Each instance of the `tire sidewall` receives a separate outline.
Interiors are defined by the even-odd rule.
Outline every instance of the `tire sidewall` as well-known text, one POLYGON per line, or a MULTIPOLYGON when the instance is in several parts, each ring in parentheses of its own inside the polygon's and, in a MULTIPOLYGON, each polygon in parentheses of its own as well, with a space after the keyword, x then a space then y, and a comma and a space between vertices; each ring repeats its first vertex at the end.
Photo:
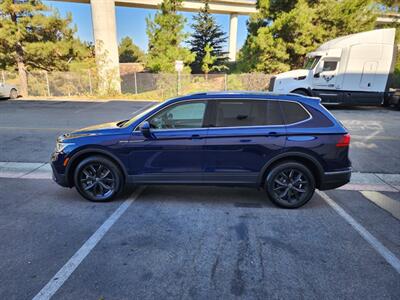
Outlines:
POLYGON ((89 201, 98 202, 108 202, 115 198, 121 191, 123 182, 122 174, 118 167, 113 162, 106 158, 99 156, 92 156, 94 157, 89 157, 79 162, 74 171, 74 181, 75 187, 79 194, 89 201), (100 163, 105 165, 110 171, 113 175, 116 180, 115 185, 115 190, 111 195, 104 199, 97 199, 88 194, 82 189, 80 183, 79 178, 80 173, 83 169, 86 166, 91 163, 100 163))
POLYGON ((16 99, 18 97, 18 93, 16 89, 11 89, 10 93, 9 97, 10 96, 9 98, 12 99, 16 99))
POLYGON ((307 167, 300 163, 294 162, 285 162, 273 167, 267 176, 265 185, 265 189, 271 201, 277 205, 281 207, 288 208, 297 208, 302 206, 308 202, 314 194, 315 188, 315 179, 311 171, 307 167), (291 168, 296 169, 302 172, 306 176, 309 183, 309 189, 306 195, 302 201, 294 204, 291 204, 285 201, 280 200, 279 198, 275 197, 273 189, 273 183, 276 176, 282 171, 287 168, 291 168))

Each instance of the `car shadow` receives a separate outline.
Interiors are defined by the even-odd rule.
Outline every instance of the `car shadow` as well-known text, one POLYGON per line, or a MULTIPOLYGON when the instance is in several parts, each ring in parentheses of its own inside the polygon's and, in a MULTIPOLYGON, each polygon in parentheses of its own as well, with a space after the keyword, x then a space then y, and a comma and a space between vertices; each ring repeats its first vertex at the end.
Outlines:
MULTIPOLYGON (((142 196, 136 201, 164 202, 184 204, 186 203, 201 204, 217 207, 229 206, 233 206, 237 208, 252 209, 262 208, 281 209, 272 203, 264 191, 253 188, 237 187, 196 186, 175 185, 150 185, 145 187, 142 196)), ((316 201, 318 197, 315 193, 313 197, 306 205, 298 209, 316 208, 324 205, 321 201, 316 201)))
MULTIPOLYGON (((145 188, 136 201, 141 202, 152 203, 167 202, 171 204, 178 204, 182 205, 189 204, 203 205, 218 208, 232 207, 246 209, 260 209, 258 208, 282 209, 273 204, 262 189, 258 190, 254 188, 238 187, 197 186, 183 185, 150 185, 141 187, 145 188)), ((58 188, 55 194, 55 198, 62 202, 67 201, 72 201, 76 203, 86 203, 94 205, 103 205, 107 203, 119 204, 130 198, 139 187, 135 185, 127 185, 117 197, 113 201, 105 202, 91 202, 80 196, 74 188, 58 188)), ((315 193, 313 197, 306 205, 297 209, 297 210, 314 208, 318 208, 324 206, 323 202, 318 200, 319 196, 315 193)), ((292 209, 284 209, 289 211, 292 209)))

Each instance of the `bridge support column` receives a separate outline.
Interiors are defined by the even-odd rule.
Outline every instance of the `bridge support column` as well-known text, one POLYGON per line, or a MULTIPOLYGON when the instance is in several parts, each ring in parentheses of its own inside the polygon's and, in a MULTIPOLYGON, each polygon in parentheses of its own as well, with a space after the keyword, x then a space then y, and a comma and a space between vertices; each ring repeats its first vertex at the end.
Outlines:
POLYGON ((234 62, 235 60, 236 62, 237 43, 237 39, 238 21, 238 15, 236 14, 231 14, 230 17, 229 36, 229 60, 234 62))
POLYGON ((96 60, 98 68, 100 81, 99 84, 100 93, 120 93, 121 91, 119 65, 119 59, 116 28, 115 5, 113 0, 94 0, 90 1, 91 5, 93 28, 95 43, 95 50, 96 60))

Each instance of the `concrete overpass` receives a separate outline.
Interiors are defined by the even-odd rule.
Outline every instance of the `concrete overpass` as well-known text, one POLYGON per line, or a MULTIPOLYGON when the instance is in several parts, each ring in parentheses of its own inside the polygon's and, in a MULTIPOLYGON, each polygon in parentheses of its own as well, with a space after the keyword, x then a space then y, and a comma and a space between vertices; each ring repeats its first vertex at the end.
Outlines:
MULTIPOLYGON (((113 70, 111 77, 119 78, 119 64, 118 47, 115 14, 115 6, 157 9, 163 0, 52 0, 67 2, 86 3, 91 5, 91 9, 96 53, 96 58, 102 60, 102 70, 100 70, 100 76, 105 78, 105 76, 110 77, 109 71, 113 70)), ((229 41, 229 61, 236 61, 237 41, 238 15, 248 15, 256 12, 256 0, 210 0, 209 4, 211 13, 224 14, 230 14, 229 41)), ((204 6, 203 1, 199 0, 185 0, 182 4, 182 11, 196 12, 204 6)), ((119 81, 115 80, 112 84, 118 92, 120 90, 120 85, 119 81)), ((103 89, 109 88, 104 85, 103 89)))
POLYGON ((400 14, 398 13, 394 13, 394 12, 392 13, 387 13, 383 14, 377 18, 376 23, 378 25, 385 25, 389 24, 398 23, 400 22, 400 14))

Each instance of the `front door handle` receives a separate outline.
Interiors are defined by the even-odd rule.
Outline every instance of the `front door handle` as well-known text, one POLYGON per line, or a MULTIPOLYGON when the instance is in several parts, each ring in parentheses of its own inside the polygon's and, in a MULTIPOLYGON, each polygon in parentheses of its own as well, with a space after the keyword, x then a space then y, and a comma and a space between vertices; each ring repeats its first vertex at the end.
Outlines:
POLYGON ((193 139, 201 139, 202 137, 202 136, 198 134, 194 134, 190 137, 193 139))

